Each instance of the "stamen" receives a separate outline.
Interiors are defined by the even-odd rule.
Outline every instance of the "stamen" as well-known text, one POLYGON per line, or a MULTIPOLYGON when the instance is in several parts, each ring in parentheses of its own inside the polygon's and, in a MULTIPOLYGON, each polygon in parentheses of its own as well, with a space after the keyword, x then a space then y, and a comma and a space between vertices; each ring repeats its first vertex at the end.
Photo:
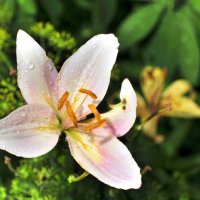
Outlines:
POLYGON ((89 95, 91 98, 95 100, 96 98, 97 100, 97 98, 96 94, 89 90, 82 88, 78 90, 80 91, 79 92, 89 95))
POLYGON ((58 105, 58 110, 61 110, 64 105, 66 102, 68 98, 69 94, 69 92, 65 92, 61 98, 58 105))
POLYGON ((95 122, 85 127, 84 128, 85 131, 90 131, 99 127, 103 125, 106 121, 107 120, 103 119, 97 122, 95 122))
POLYGON ((95 118, 98 122, 101 121, 101 117, 100 114, 96 108, 97 107, 93 104, 89 104, 88 106, 92 113, 94 114, 95 118))
POLYGON ((76 116, 74 112, 70 103, 69 102, 68 100, 65 105, 66 105, 67 110, 68 114, 72 121, 74 125, 74 127, 78 127, 78 124, 76 116))

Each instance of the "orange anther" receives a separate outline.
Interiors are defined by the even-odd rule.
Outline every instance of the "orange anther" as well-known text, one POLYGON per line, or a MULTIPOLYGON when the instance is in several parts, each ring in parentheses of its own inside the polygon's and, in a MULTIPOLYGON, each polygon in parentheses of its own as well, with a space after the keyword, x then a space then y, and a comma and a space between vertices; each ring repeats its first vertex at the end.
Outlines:
POLYGON ((78 127, 78 124, 76 116, 74 112, 70 103, 69 102, 68 100, 65 105, 66 105, 67 110, 68 114, 74 125, 74 127, 78 127))
POLYGON ((92 113, 94 114, 95 118, 98 122, 101 121, 101 117, 100 114, 96 108, 97 107, 93 104, 89 104, 88 106, 92 113))
POLYGON ((78 90, 80 91, 79 92, 89 95, 91 98, 95 100, 96 98, 97 100, 97 98, 96 94, 89 90, 82 88, 78 90))
POLYGON ((65 92, 61 98, 60 99, 58 106, 58 110, 61 110, 64 105, 66 102, 68 98, 69 94, 69 92, 65 92))
POLYGON ((84 128, 85 131, 90 131, 99 127, 103 125, 106 121, 107 120, 103 119, 97 122, 95 122, 85 127, 84 128))

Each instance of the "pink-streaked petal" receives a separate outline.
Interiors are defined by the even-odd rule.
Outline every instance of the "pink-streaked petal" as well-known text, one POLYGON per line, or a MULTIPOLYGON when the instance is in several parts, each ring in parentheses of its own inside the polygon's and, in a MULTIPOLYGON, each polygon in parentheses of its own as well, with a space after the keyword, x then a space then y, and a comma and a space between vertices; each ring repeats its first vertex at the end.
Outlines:
POLYGON ((112 110, 108 112, 101 115, 102 119, 106 119, 106 123, 103 128, 107 130, 105 131, 108 132, 116 136, 117 137, 122 136, 128 132, 131 128, 135 122, 136 116, 136 110, 137 104, 136 95, 134 90, 129 80, 125 79, 122 84, 121 88, 120 97, 121 102, 117 105, 111 106, 112 110))
POLYGON ((65 61, 60 72, 58 76, 58 96, 61 97, 65 91, 71 92, 69 98, 70 102, 76 101, 74 106, 74 110, 81 115, 83 115, 89 112, 87 105, 93 103, 98 105, 105 95, 109 84, 111 72, 113 66, 116 60, 118 49, 119 44, 117 38, 112 34, 102 34, 95 36, 91 39, 85 44, 73 55, 69 59, 65 61), (80 87, 89 90, 90 90, 97 95, 98 99, 94 100, 88 96, 80 108, 80 105, 86 96, 86 95, 79 92, 80 87))
POLYGON ((17 36, 17 58, 18 80, 18 84, 24 98, 28 104, 35 103, 43 104, 47 104, 46 99, 47 97, 55 100, 56 96, 56 83, 57 71, 52 61, 47 57, 45 52, 43 48, 30 36, 25 32, 19 29, 17 36))
POLYGON ((19 108, 0 121, 0 149, 4 150, 8 152, 17 156, 28 158, 36 157, 47 153, 57 144, 60 132, 58 128, 58 123, 55 115, 54 114, 53 110, 45 105, 35 105, 31 104, 19 108))
POLYGON ((67 138, 69 145, 71 153, 74 158, 81 166, 81 167, 104 183, 116 188, 123 189, 132 189, 130 188, 138 189, 141 185, 141 178, 140 169, 135 161, 129 151, 124 144, 120 142, 117 138, 110 134, 105 132, 104 129, 97 129, 92 133, 85 133, 77 129, 73 129, 68 133, 67 138))

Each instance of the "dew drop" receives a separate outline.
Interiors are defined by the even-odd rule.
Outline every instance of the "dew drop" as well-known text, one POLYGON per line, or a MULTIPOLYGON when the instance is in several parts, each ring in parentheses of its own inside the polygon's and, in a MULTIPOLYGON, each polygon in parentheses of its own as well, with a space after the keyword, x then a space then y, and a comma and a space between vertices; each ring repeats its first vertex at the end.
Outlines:
POLYGON ((52 71, 53 69, 53 67, 50 63, 49 67, 49 71, 52 71))
POLYGON ((32 69, 30 70, 34 69, 34 65, 32 63, 29 65, 29 69, 32 69))

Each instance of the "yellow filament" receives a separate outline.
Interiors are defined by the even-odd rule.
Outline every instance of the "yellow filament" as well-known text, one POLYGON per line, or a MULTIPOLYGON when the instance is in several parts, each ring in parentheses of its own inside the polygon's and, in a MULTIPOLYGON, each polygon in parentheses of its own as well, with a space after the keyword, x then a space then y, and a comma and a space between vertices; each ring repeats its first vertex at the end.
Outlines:
POLYGON ((85 127, 84 128, 85 131, 90 131, 97 128, 101 126, 106 122, 105 119, 103 119, 97 122, 95 122, 85 127))
POLYGON ((64 105, 66 102, 68 98, 69 94, 69 92, 65 92, 61 98, 58 105, 58 110, 61 110, 64 105))
POLYGON ((93 104, 89 104, 88 106, 92 113, 94 114, 95 118, 98 122, 101 121, 101 117, 100 114, 96 108, 97 107, 93 104))
POLYGON ((74 125, 74 127, 78 127, 78 124, 76 116, 74 112, 70 103, 69 102, 68 100, 65 105, 66 105, 67 110, 68 114, 74 125))
POLYGON ((95 100, 96 98, 97 100, 97 98, 96 94, 89 90, 82 88, 78 90, 80 91, 79 92, 86 94, 91 97, 91 98, 95 100))

